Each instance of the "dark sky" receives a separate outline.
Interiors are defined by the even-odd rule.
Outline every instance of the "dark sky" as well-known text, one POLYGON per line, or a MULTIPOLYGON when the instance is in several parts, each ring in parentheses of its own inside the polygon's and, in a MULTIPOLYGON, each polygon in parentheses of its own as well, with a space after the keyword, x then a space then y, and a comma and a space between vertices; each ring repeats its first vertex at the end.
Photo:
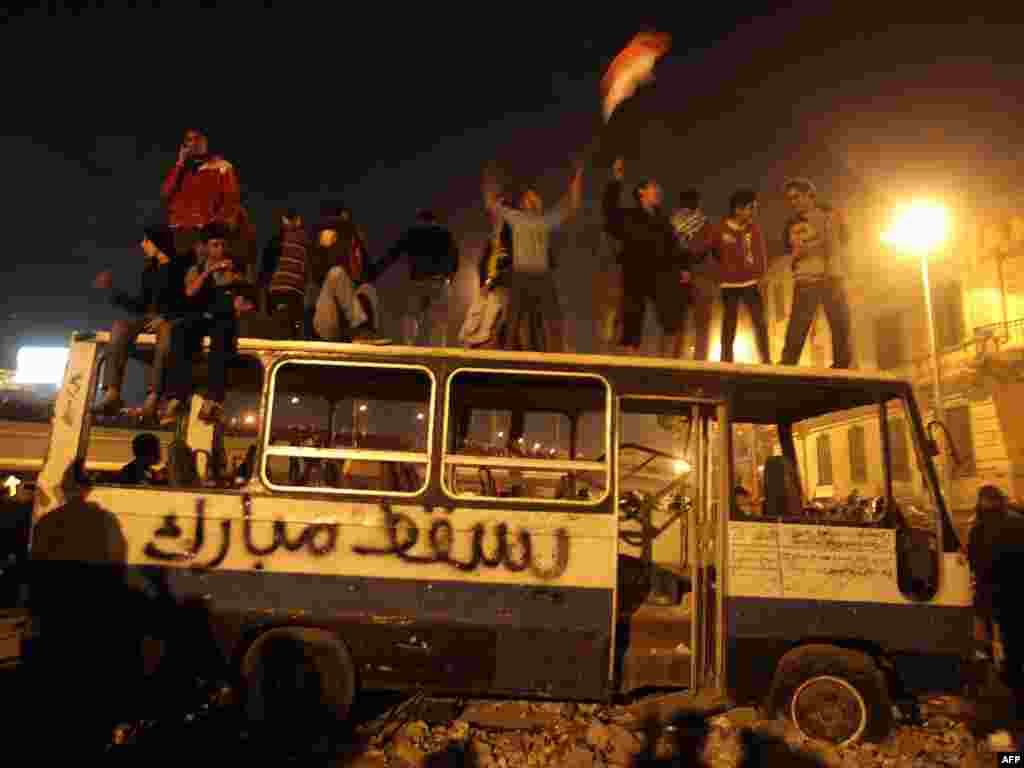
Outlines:
POLYGON ((672 196, 686 184, 700 185, 711 213, 722 213, 729 193, 740 183, 760 187, 769 230, 781 223, 779 185, 787 174, 809 174, 838 202, 855 197, 866 184, 968 182, 986 195, 1011 190, 1017 178, 1024 28, 1016 24, 937 19, 935 7, 897 19, 869 3, 798 3, 769 14, 736 16, 737 4, 679 5, 668 19, 581 15, 560 21, 522 4, 479 4, 453 15, 436 3, 412 9, 390 6, 374 18, 292 4, 268 11, 32 11, 0 25, 0 47, 7 97, 0 151, 4 160, 3 356, 0 367, 13 366, 14 344, 57 341, 66 331, 104 326, 117 316, 89 287, 97 270, 114 267, 119 288, 133 288, 137 282, 139 228, 158 208, 158 188, 187 124, 206 126, 213 146, 238 168, 245 199, 262 241, 270 236, 276 209, 292 204, 312 216, 322 197, 346 199, 369 232, 371 251, 379 255, 423 204, 442 208, 461 235, 485 225, 479 198, 480 169, 496 161, 512 184, 538 179, 549 201, 561 193, 574 156, 594 140, 600 125, 597 83, 609 60, 642 25, 673 33, 675 46, 659 67, 657 80, 624 105, 604 132, 586 180, 588 198, 598 195, 613 154, 626 154, 628 178, 656 175, 672 196))

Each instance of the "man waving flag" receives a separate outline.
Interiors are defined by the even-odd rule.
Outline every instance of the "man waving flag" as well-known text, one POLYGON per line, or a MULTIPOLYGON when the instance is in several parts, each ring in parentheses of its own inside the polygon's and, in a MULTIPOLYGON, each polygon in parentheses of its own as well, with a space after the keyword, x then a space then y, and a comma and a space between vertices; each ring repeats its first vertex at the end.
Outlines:
POLYGON ((653 80, 653 71, 656 61, 671 48, 671 36, 665 33, 653 32, 643 32, 636 35, 630 42, 613 60, 603 78, 600 85, 604 118, 606 124, 620 103, 632 96, 640 86, 653 80))

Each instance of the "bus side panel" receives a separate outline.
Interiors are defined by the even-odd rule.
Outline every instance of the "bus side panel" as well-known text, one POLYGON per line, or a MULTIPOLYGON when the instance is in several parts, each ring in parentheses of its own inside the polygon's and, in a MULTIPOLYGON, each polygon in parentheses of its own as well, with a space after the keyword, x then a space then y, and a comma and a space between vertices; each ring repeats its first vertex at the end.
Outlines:
POLYGON ((435 511, 412 507, 218 493, 98 487, 84 501, 90 515, 75 509, 76 535, 63 536, 68 517, 62 508, 47 514, 36 527, 44 533, 39 559, 52 563, 104 565, 147 592, 171 597, 164 605, 189 605, 207 616, 224 655, 235 659, 255 629, 289 623, 332 627, 350 645, 364 683, 371 687, 426 686, 470 692, 516 693, 586 699, 604 698, 608 690, 615 573, 599 566, 615 548, 615 519, 608 515, 465 510, 435 511), (529 532, 530 547, 524 549, 522 532, 529 532))
POLYGON ((961 665, 970 643, 972 624, 968 577, 960 554, 944 554, 939 593, 929 602, 914 602, 900 592, 896 579, 895 532, 873 528, 855 528, 732 521, 730 527, 728 616, 730 629, 729 651, 733 658, 732 684, 740 691, 766 691, 779 658, 792 647, 807 642, 832 643, 884 654, 896 663, 902 685, 911 690, 957 690, 961 684, 961 665))

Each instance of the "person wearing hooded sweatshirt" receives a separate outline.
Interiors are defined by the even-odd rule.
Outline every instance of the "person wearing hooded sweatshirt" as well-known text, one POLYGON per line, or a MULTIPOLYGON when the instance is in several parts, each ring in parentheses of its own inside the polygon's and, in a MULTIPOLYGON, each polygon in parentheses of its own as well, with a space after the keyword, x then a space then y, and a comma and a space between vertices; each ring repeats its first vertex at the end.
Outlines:
POLYGON ((350 211, 339 203, 325 206, 324 215, 316 228, 310 262, 310 285, 316 298, 312 321, 313 332, 322 340, 337 342, 366 341, 375 340, 377 327, 380 319, 377 295, 372 283, 375 277, 374 268, 369 259, 365 235, 354 222, 350 211))
POLYGON ((643 334, 644 315, 647 302, 653 302, 662 329, 661 356, 678 358, 682 350, 681 327, 685 316, 690 279, 690 256, 680 245, 671 222, 661 209, 662 190, 654 179, 645 179, 635 186, 633 193, 638 205, 634 208, 622 208, 619 203, 625 171, 624 160, 618 157, 613 166, 613 176, 604 193, 603 208, 606 232, 623 244, 622 267, 623 276, 622 345, 627 354, 638 354, 643 334))
POLYGON ((111 340, 106 356, 102 378, 103 399, 92 408, 94 414, 116 414, 123 405, 122 392, 126 363, 134 347, 136 337, 142 333, 156 334, 157 338, 152 367, 146 368, 147 395, 143 408, 143 416, 148 419, 154 418, 164 383, 164 370, 169 349, 171 325, 184 309, 184 260, 174 255, 173 238, 166 228, 152 226, 145 228, 141 246, 145 261, 138 296, 112 291, 112 274, 108 271, 99 274, 94 282, 96 289, 111 291, 111 303, 135 315, 135 319, 114 321, 111 332, 111 340))
POLYGON ((762 231, 756 221, 757 195, 752 189, 739 189, 732 195, 729 202, 730 214, 716 226, 707 231, 698 248, 714 250, 718 255, 723 308, 720 361, 733 362, 733 349, 740 303, 746 304, 750 314, 759 355, 762 363, 771 363, 766 320, 759 284, 767 269, 767 251, 762 231))
POLYGON ((447 346, 448 308, 451 281, 459 266, 459 247, 451 231, 440 223, 436 215, 428 210, 419 210, 416 215, 416 221, 388 251, 384 259, 373 266, 374 279, 378 278, 403 256, 408 258, 411 284, 408 294, 408 307, 402 323, 403 342, 408 345, 431 343, 447 346))

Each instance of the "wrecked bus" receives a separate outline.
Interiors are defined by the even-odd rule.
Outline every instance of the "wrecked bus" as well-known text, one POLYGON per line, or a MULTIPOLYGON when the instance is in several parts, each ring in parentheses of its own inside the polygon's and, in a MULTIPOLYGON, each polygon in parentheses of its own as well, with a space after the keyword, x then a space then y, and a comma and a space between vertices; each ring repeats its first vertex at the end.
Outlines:
MULTIPOLYGON (((90 457, 90 414, 108 334, 74 337, 34 503, 32 557, 37 575, 117 569, 117 581, 155 583, 172 604, 201 606, 206 636, 238 680, 242 706, 251 719, 262 720, 310 692, 334 718, 346 718, 360 689, 421 689, 436 695, 608 700, 618 697, 706 706, 752 702, 793 720, 805 734, 839 743, 886 734, 896 702, 920 693, 958 690, 971 633, 969 575, 945 507, 913 391, 905 380, 873 373, 587 355, 540 354, 242 339, 229 376, 228 414, 245 413, 254 426, 244 462, 228 469, 223 429, 197 420, 206 373, 202 357, 195 362, 196 397, 167 448, 167 483, 125 487, 109 476, 89 479, 80 468, 90 457), (305 675, 280 662, 283 642, 305 675), (102 536, 75 531, 89 524, 104 526, 102 536)), ((152 355, 152 339, 141 337, 137 354, 144 363, 152 355)))

